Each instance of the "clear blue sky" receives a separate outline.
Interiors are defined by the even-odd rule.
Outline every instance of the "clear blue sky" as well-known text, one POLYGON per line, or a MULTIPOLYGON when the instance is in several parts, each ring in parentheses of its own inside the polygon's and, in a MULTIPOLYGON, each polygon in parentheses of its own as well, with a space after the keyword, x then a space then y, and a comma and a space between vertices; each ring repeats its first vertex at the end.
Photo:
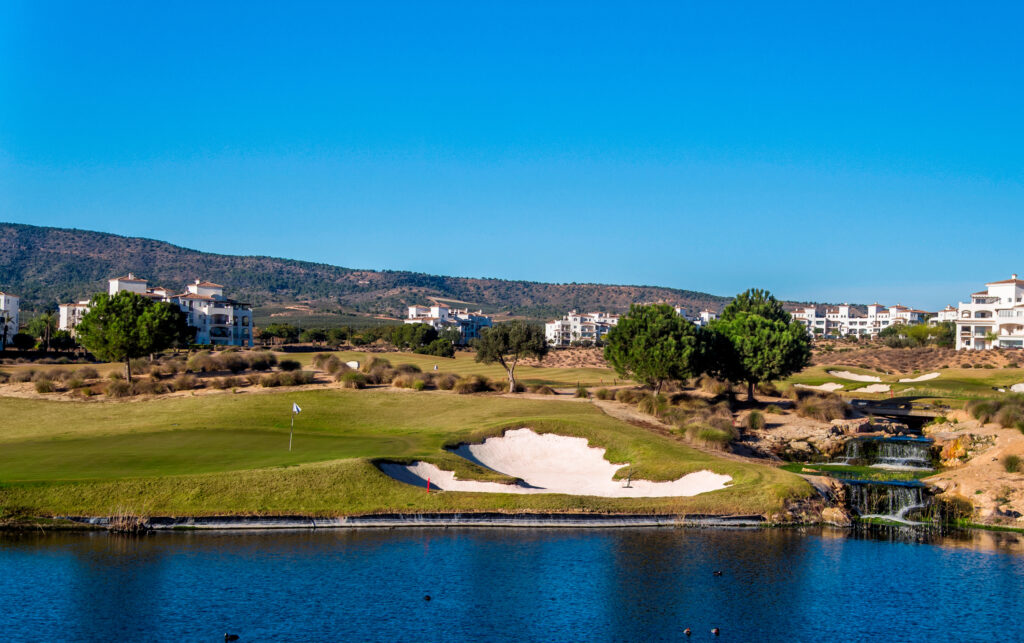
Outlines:
POLYGON ((935 309, 1023 268, 1024 159, 1024 11, 1020 3, 647 3, 640 9, 621 2, 316 3, 54 3, 6 1, 0 9, 0 220, 91 229, 155 238, 207 251, 273 255, 357 267, 553 281, 655 284, 728 294, 759 285, 784 298, 907 304, 935 309))

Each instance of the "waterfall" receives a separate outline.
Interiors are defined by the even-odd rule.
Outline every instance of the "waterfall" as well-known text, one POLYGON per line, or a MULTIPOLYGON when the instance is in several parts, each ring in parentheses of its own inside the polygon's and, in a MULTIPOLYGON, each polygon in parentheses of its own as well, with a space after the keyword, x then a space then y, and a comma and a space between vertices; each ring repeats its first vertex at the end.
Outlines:
POLYGON ((847 486, 849 506, 863 518, 883 518, 903 522, 910 522, 906 517, 910 511, 928 506, 930 499, 925 496, 924 487, 916 483, 846 481, 847 486))
POLYGON ((884 440, 879 442, 874 464, 894 466, 930 468, 930 443, 916 440, 911 441, 907 440, 894 441, 890 440, 884 440))

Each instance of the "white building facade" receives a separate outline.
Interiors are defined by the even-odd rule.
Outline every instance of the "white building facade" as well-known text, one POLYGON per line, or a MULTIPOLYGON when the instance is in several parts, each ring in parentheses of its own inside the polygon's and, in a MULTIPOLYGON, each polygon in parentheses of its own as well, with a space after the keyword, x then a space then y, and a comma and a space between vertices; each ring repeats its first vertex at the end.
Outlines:
MULTIPOLYGON (((195 330, 194 344, 252 347, 253 343, 252 309, 247 305, 225 297, 222 285, 197 280, 187 286, 185 292, 176 294, 165 288, 156 287, 150 288, 147 281, 130 273, 126 276, 109 279, 108 295, 113 296, 120 292, 128 291, 157 301, 175 304, 187 315, 187 324, 195 330)), ((89 308, 88 300, 76 303, 60 305, 60 329, 72 332, 89 308)))
POLYGON ((958 305, 956 349, 982 350, 996 348, 1024 348, 1024 281, 1018 279, 1017 274, 1013 274, 1009 280, 986 283, 986 290, 971 294, 971 302, 962 302, 958 305))
POLYGON ((20 298, 12 294, 0 292, 0 349, 4 348, 11 343, 13 336, 18 333, 19 325, 19 314, 20 298))
POLYGON ((563 347, 571 346, 573 342, 589 342, 593 344, 599 342, 618 322, 620 316, 603 312, 579 313, 573 310, 562 318, 545 324, 545 339, 550 346, 563 347))
POLYGON ((866 315, 860 314, 847 304, 830 307, 809 306, 795 311, 792 315, 795 320, 804 324, 811 334, 824 336, 851 336, 876 337, 882 330, 895 325, 914 325, 926 322, 928 312, 899 305, 886 307, 876 303, 868 306, 866 315))
POLYGON ((466 309, 455 309, 441 305, 431 306, 410 306, 404 323, 408 324, 423 323, 428 324, 440 332, 453 329, 458 330, 460 334, 459 344, 466 345, 472 340, 480 337, 481 330, 492 327, 492 319, 479 311, 473 313, 466 309))

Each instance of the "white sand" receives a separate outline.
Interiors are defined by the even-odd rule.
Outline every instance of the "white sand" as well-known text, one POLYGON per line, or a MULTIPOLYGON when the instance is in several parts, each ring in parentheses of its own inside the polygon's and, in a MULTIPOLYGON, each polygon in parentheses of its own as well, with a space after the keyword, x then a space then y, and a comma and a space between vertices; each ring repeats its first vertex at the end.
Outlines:
POLYGON ((881 378, 876 376, 862 375, 853 373, 846 371, 827 371, 827 374, 849 380, 861 382, 881 382, 881 378))
POLYGON ((344 363, 349 367, 353 369, 359 369, 360 365, 361 364, 357 361, 348 361, 344 363))
POLYGON ((461 445, 456 453, 488 468, 521 479, 525 485, 510 485, 498 483, 457 480, 454 473, 425 462, 416 462, 411 465, 381 464, 381 471, 400 481, 425 486, 428 476, 432 488, 451 491, 515 493, 555 493, 607 497, 647 497, 690 496, 725 488, 732 477, 705 470, 688 474, 674 481, 664 482, 633 480, 627 488, 624 480, 613 480, 614 474, 626 464, 612 464, 604 458, 605 449, 589 446, 586 439, 547 434, 538 434, 528 428, 506 431, 503 437, 489 438, 483 444, 461 445))
POLYGON ((937 372, 930 373, 914 378, 902 378, 898 380, 901 383, 913 383, 927 381, 938 378, 941 374, 937 372))
POLYGON ((871 385, 851 391, 857 393, 884 393, 890 391, 890 385, 886 384, 871 384, 871 385))
POLYGON ((842 389, 844 385, 839 383, 831 382, 820 385, 815 385, 795 384, 795 387, 805 389, 829 392, 833 392, 842 389))
POLYGON ((1017 383, 1019 384, 1015 384, 1010 387, 1010 391, 1016 393, 1024 393, 1024 383, 1017 383))

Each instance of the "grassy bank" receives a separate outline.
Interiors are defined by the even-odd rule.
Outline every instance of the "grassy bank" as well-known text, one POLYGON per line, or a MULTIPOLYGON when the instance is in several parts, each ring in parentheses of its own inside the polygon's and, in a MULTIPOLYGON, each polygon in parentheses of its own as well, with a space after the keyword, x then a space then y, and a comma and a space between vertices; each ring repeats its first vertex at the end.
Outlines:
POLYGON ((102 515, 125 511, 148 515, 283 514, 337 515, 391 511, 505 510, 748 513, 767 513, 778 510, 786 498, 810 495, 810 486, 794 474, 769 467, 721 459, 609 417, 589 403, 482 396, 460 396, 439 392, 321 390, 248 396, 228 394, 125 402, 86 403, 0 398, 0 507, 7 512, 102 515), (396 482, 381 473, 373 463, 378 460, 427 460, 473 479, 501 479, 499 475, 447 453, 442 446, 501 433, 505 428, 520 427, 587 438, 592 444, 607 447, 610 461, 632 463, 634 479, 671 480, 696 470, 708 469, 734 477, 730 488, 689 498, 613 499, 548 495, 432 493, 396 482), (290 407, 293 401, 304 409, 297 419, 293 451, 287 451, 290 407))

